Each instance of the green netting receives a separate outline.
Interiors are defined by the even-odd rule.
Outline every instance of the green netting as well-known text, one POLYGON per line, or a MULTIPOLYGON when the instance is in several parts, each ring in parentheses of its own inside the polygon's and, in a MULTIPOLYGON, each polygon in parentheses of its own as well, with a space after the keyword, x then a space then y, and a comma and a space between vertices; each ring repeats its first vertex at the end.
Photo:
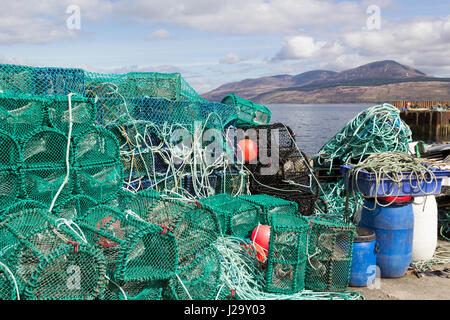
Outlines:
POLYGON ((330 219, 312 217, 308 217, 309 224, 312 226, 308 241, 308 246, 309 262, 307 266, 306 289, 317 291, 346 291, 349 283, 352 256, 352 252, 355 229, 354 225, 330 219))
POLYGON ((97 115, 96 104, 89 99, 75 95, 70 97, 71 105, 71 109, 69 112, 69 99, 66 97, 56 97, 51 100, 47 108, 49 121, 52 127, 59 129, 67 134, 69 130, 70 121, 72 124, 72 135, 79 135, 90 129, 93 125, 97 115))
POLYGON ((298 211, 298 207, 297 203, 272 196, 264 194, 257 194, 253 195, 242 195, 238 197, 241 199, 247 201, 256 205, 260 207, 261 216, 260 217, 260 222, 263 224, 268 224, 271 218, 274 213, 284 213, 292 215, 299 215, 298 211))
POLYGON ((0 64, 0 93, 5 94, 32 94, 35 84, 33 80, 33 72, 34 68, 26 66, 0 64))
POLYGON ((238 97, 233 94, 229 94, 222 99, 221 103, 237 107, 237 119, 236 126, 259 125, 265 125, 269 123, 271 117, 271 113, 270 109, 265 106, 259 105, 249 100, 238 97))
MULTIPOLYGON (((56 166, 52 168, 36 168, 22 169, 23 181, 25 194, 28 199, 38 201, 50 207, 51 204, 62 185, 66 177, 67 171, 66 167, 58 167, 56 166)), ((71 196, 74 188, 74 180, 70 176, 68 180, 61 190, 57 198, 55 203, 61 203, 71 196)))
POLYGON ((244 238, 248 237, 250 232, 257 226, 260 221, 261 212, 258 206, 242 199, 233 197, 227 194, 221 194, 199 200, 202 204, 216 214, 221 230, 222 235, 228 234, 239 237, 244 238))
POLYGON ((186 212, 193 210, 196 206, 195 204, 191 204, 174 199, 163 198, 156 190, 145 190, 143 191, 137 192, 127 205, 127 209, 134 213, 147 222, 164 226, 168 228, 168 230, 174 232, 176 225, 186 212))
POLYGON ((173 234, 162 227, 148 223, 129 214, 121 212, 108 206, 101 205, 91 209, 83 218, 76 221, 82 230, 88 243, 92 243, 103 251, 108 263, 108 274, 117 282, 137 281, 148 281, 168 279, 175 273, 177 266, 178 253, 176 240, 173 234))
POLYGON ((125 212, 128 208, 128 204, 134 196, 134 193, 126 189, 120 189, 117 195, 110 201, 106 203, 108 206, 120 211, 125 212))
POLYGON ((0 244, 1 250, 0 259, 12 273, 21 296, 27 299, 57 300, 70 299, 95 299, 101 296, 105 283, 106 262, 100 251, 89 245, 79 243, 79 238, 64 226, 60 227, 47 215, 45 210, 30 209, 18 212, 10 216, 0 224, 0 244))
POLYGON ((22 199, 17 199, 17 201, 11 203, 13 203, 13 204, 7 207, 3 207, 3 209, 0 214, 0 222, 12 215, 19 213, 22 211, 26 210, 35 209, 48 209, 48 207, 43 203, 38 201, 22 199))
POLYGON ((43 168, 65 167, 66 165, 67 142, 68 138, 62 131, 47 127, 41 127, 34 131, 29 133, 24 142, 22 147, 23 159, 24 164, 26 167, 43 168))
POLYGON ((218 291, 221 272, 221 265, 219 253, 216 248, 209 246, 198 252, 194 262, 185 268, 180 270, 175 277, 170 280, 169 289, 169 296, 175 300, 213 300, 216 298, 218 291))
POLYGON ((70 220, 76 220, 85 216, 90 209, 98 205, 98 202, 92 198, 85 195, 77 194, 71 196, 57 206, 52 210, 52 215, 59 218, 70 220))
POLYGON ((307 235, 310 228, 306 221, 303 217, 297 216, 284 212, 275 212, 270 217, 269 225, 271 226, 269 247, 267 255, 266 283, 265 290, 268 292, 282 294, 294 294, 305 289, 305 281, 308 241, 307 235))
POLYGON ((173 232, 177 240, 179 252, 178 264, 180 269, 184 269, 196 260, 197 253, 210 246, 217 238, 219 234, 219 227, 217 219, 214 213, 209 210, 198 205, 196 209, 186 210, 178 220, 173 232))
POLYGON ((120 286, 112 282, 110 282, 106 290, 102 300, 129 300, 133 301, 134 300, 141 301, 145 300, 150 301, 157 300, 161 300, 163 288, 166 286, 165 282, 159 281, 144 282, 136 281, 130 281, 125 283, 120 286))
POLYGON ((21 175, 18 171, 6 170, 0 170, 0 208, 4 208, 14 202, 19 196, 21 191, 22 185, 21 175))
POLYGON ((100 127, 93 127, 88 131, 81 135, 79 135, 74 143, 74 159, 76 167, 81 167, 99 165, 113 163, 120 159, 120 149, 118 141, 110 131, 100 127))
POLYGON ((7 300, 16 300, 20 299, 20 292, 18 292, 16 285, 15 277, 14 276, 9 269, 5 264, 1 262, 1 258, 0 260, 0 301, 7 300))
POLYGON ((8 95, 4 96, 0 96, 0 130, 7 132, 16 139, 20 140, 25 137, 28 133, 43 126, 45 122, 46 112, 46 107, 49 102, 47 99, 34 96, 20 95, 16 96, 12 95, 8 95))
POLYGON ((22 160, 22 155, 21 151, 17 142, 11 135, 6 132, 0 131, 0 148, 1 152, 0 157, 0 170, 11 169, 17 168, 21 164, 22 160))
POLYGON ((76 179, 76 186, 79 193, 88 196, 101 203, 111 201, 118 193, 122 188, 124 177, 123 172, 123 168, 120 162, 115 163, 94 165, 92 166, 85 166, 74 168, 76 179))

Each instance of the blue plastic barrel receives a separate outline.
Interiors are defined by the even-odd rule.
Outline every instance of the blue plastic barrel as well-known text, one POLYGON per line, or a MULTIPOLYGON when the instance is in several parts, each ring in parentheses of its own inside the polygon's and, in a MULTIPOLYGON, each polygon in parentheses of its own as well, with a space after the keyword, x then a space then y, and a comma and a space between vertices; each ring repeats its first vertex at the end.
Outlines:
POLYGON ((378 247, 376 244, 376 235, 374 231, 366 228, 357 227, 356 231, 357 233, 354 238, 352 256, 352 261, 349 285, 352 287, 362 287, 370 285, 376 279, 376 255, 378 247))
POLYGON ((411 202, 395 203, 387 207, 379 206, 375 206, 374 200, 365 200, 365 207, 372 208, 376 207, 374 211, 363 208, 360 221, 359 226, 373 230, 376 234, 377 243, 379 247, 379 251, 376 258, 376 264, 380 269, 381 277, 386 278, 395 278, 403 276, 407 270, 412 258, 413 233, 414 227, 414 216, 411 202))

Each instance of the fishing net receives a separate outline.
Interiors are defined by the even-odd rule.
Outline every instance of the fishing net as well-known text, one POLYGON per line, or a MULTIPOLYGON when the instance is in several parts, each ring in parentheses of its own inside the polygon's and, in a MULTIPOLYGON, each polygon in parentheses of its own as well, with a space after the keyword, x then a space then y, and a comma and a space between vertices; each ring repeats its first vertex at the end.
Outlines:
POLYGON ((296 293, 288 294, 278 294, 265 291, 266 281, 265 271, 261 262, 248 253, 248 246, 253 247, 249 240, 241 239, 234 237, 219 237, 215 244, 221 257, 222 269, 220 280, 220 287, 223 288, 219 297, 223 297, 226 291, 228 298, 236 298, 242 300, 250 300, 254 301, 265 300, 360 300, 364 298, 357 292, 321 292, 309 290, 303 290, 296 293))
POLYGON ((27 299, 55 300, 74 299, 95 299, 99 297, 104 289, 105 284, 106 261, 100 251, 87 244, 79 243, 80 239, 63 225, 58 227, 57 221, 50 219, 44 210, 32 209, 18 212, 10 216, 0 224, 1 258, 2 264, 7 266, 14 278, 21 296, 27 299))
POLYGON ((362 111, 355 117, 322 147, 314 160, 315 162, 314 166, 318 168, 326 168, 330 170, 334 167, 344 164, 352 163, 356 164, 362 161, 369 155, 374 153, 394 151, 408 152, 408 143, 412 142, 411 131, 407 124, 400 117, 400 111, 395 107, 389 104, 384 104, 371 107, 362 111))
POLYGON ((279 198, 264 194, 259 195, 245 195, 239 196, 239 198, 255 205, 260 208, 260 222, 263 224, 269 224, 271 217, 274 213, 282 213, 294 216, 299 215, 298 208, 296 203, 279 198))
POLYGON ((75 165, 78 167, 92 166, 106 164, 117 162, 117 159, 120 159, 120 150, 118 141, 110 131, 100 127, 92 127, 89 131, 77 137, 76 141, 74 143, 74 157, 75 165))
POLYGON ((233 197, 227 194, 220 194, 206 198, 200 200, 201 203, 215 213, 220 225, 221 234, 223 235, 227 234, 243 238, 248 237, 250 232, 257 226, 260 221, 260 211, 259 207, 251 203, 241 199, 233 197))
POLYGON ((314 217, 309 217, 308 222, 311 226, 311 230, 308 235, 308 262, 306 272, 306 289, 317 291, 343 291, 347 290, 349 281, 352 256, 353 241, 355 232, 355 226, 353 225, 330 219, 314 217))
POLYGON ((22 160, 22 154, 20 150, 19 146, 17 142, 11 135, 6 132, 0 131, 0 150, 2 151, 0 155, 0 170, 11 169, 16 169, 20 164, 22 160))
POLYGON ((58 129, 67 134, 69 131, 69 124, 72 123, 72 135, 80 135, 92 127, 97 116, 96 105, 89 99, 76 95, 70 97, 71 109, 69 111, 69 103, 67 97, 54 97, 48 104, 47 108, 49 121, 51 126, 58 129))
POLYGON ((249 100, 246 100, 236 96, 233 94, 229 94, 222 99, 221 103, 228 105, 233 106, 237 108, 237 117, 236 126, 257 125, 264 125, 270 122, 271 115, 271 111, 265 106, 259 105, 249 100))
POLYGON ((35 209, 48 209, 48 207, 43 203, 38 201, 22 199, 18 199, 18 200, 9 206, 7 207, 2 207, 2 209, 0 215, 0 222, 12 215, 19 213, 26 210, 35 209))
POLYGON ((215 214, 206 208, 201 207, 200 203, 197 203, 195 208, 186 211, 178 220, 173 233, 177 240, 179 254, 178 265, 180 269, 184 269, 196 260, 197 253, 210 246, 217 238, 219 234, 219 225, 215 214))
POLYGON ((165 228, 137 219, 135 215, 125 213, 104 205, 100 205, 91 209, 86 215, 76 221, 82 230, 88 243, 93 244, 102 250, 107 260, 108 274, 116 281, 149 281, 166 279, 173 275, 177 267, 178 252, 176 239, 173 234, 165 228))
POLYGON ((8 267, 0 260, 0 300, 20 300, 20 293, 18 290, 17 284, 14 276, 8 267))
POLYGON ((50 206, 59 190, 60 192, 55 202, 57 204, 69 198, 72 194, 74 186, 74 180, 70 177, 62 189, 60 189, 63 183, 66 177, 67 171, 65 167, 55 167, 53 168, 36 168, 22 169, 25 194, 27 199, 38 201, 48 206, 50 206))
POLYGON ((170 281, 167 295, 173 300, 212 300, 216 298, 219 288, 219 281, 221 274, 221 265, 219 253, 215 247, 209 246, 198 252, 194 262, 185 268, 179 270, 176 275, 170 281))
POLYGON ((42 127, 28 134, 23 145, 22 151, 23 155, 23 161, 26 168, 65 168, 66 164, 67 140, 67 136, 59 130, 47 127, 42 127))
POLYGON ((295 216, 284 213, 273 213, 270 218, 269 225, 271 226, 269 247, 267 255, 266 284, 265 288, 267 292, 283 294, 293 294, 298 292, 304 290, 306 269, 308 240, 307 235, 309 226, 303 217, 295 216))
POLYGON ((162 298, 162 293, 163 289, 166 285, 166 282, 156 281, 145 282, 135 281, 129 281, 119 286, 117 283, 110 282, 101 300, 115 300, 113 301, 122 300, 135 300, 139 301, 148 300, 146 301, 161 300, 162 298))
POLYGON ((12 203, 14 203, 21 193, 22 189, 22 177, 19 171, 17 170, 3 169, 2 171, 0 168, 0 209, 10 205, 12 203))
POLYGON ((63 202, 53 208, 52 213, 55 217, 74 221, 83 217, 87 214, 90 209, 97 206, 99 203, 92 198, 85 195, 77 194, 69 197, 63 202))
POLYGON ((81 69, 66 68, 50 67, 45 67, 43 68, 33 68, 33 89, 32 93, 36 95, 59 96, 67 95, 70 93, 75 93, 79 95, 84 95, 85 88, 84 83, 85 82, 84 75, 84 71, 81 69))
POLYGON ((39 97, 23 95, 2 95, 0 98, 0 130, 7 132, 18 141, 24 138, 28 133, 37 129, 44 125, 46 116, 47 106, 49 102, 47 99, 39 97))
POLYGON ((114 163, 93 165, 77 167, 73 170, 76 172, 76 186, 79 193, 88 196, 101 203, 111 201, 119 192, 123 184, 124 177, 123 172, 123 168, 120 162, 114 163))

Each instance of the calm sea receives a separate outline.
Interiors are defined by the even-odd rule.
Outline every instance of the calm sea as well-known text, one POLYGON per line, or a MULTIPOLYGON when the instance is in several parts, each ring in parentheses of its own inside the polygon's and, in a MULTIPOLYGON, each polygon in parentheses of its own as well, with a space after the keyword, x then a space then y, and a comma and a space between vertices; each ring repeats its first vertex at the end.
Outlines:
POLYGON ((365 109, 372 106, 368 104, 363 105, 361 104, 272 104, 268 106, 272 112, 271 123, 281 122, 290 127, 295 133, 298 146, 303 151, 309 156, 317 153, 323 145, 360 112, 365 109))

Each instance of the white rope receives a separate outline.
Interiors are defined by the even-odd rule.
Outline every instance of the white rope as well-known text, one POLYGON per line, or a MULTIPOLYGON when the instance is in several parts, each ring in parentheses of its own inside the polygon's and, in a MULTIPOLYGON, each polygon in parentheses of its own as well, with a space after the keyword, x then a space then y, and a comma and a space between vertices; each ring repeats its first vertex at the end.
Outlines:
POLYGON ((70 176, 70 149, 72 130, 73 121, 72 112, 71 97, 76 93, 69 93, 68 96, 68 100, 69 122, 69 126, 67 143, 66 156, 66 175, 63 181, 63 182, 55 195, 48 211, 50 212, 52 211, 57 199, 68 181, 70 176))

